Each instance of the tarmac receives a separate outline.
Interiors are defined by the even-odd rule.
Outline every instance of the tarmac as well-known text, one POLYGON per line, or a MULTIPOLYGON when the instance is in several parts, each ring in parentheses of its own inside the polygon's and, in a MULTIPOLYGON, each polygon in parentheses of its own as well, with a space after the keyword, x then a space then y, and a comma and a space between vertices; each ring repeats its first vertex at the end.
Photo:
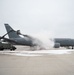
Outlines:
POLYGON ((72 49, 71 51, 69 50, 70 51, 66 50, 55 50, 55 51, 53 50, 47 51, 49 52, 40 51, 40 54, 39 51, 31 51, 33 52, 29 51, 30 52, 26 51, 23 51, 23 49, 19 50, 21 49, 18 50, 18 48, 14 53, 13 51, 11 52, 7 50, 7 51, 0 52, 0 75, 74 75, 74 52, 72 49), (66 52, 61 54, 60 53, 58 54, 59 53, 53 54, 55 53, 52 53, 56 51, 68 51, 66 54, 66 52), (27 54, 32 56, 28 56, 24 55, 26 56, 21 56, 23 54, 27 54), (20 53, 21 53, 22 51, 22 54, 21 55, 19 54, 19 55, 15 53, 20 53), (33 53, 33 57, 32 55, 33 53), (9 53, 11 54, 8 54, 9 53))

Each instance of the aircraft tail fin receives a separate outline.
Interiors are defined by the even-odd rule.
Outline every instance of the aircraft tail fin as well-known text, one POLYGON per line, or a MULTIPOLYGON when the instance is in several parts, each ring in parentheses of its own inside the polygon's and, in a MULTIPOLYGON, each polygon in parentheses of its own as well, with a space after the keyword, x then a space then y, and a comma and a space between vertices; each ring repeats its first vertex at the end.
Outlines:
POLYGON ((17 33, 13 30, 14 29, 10 27, 9 24, 4 24, 9 37, 10 38, 20 38, 19 34, 18 36, 17 33))

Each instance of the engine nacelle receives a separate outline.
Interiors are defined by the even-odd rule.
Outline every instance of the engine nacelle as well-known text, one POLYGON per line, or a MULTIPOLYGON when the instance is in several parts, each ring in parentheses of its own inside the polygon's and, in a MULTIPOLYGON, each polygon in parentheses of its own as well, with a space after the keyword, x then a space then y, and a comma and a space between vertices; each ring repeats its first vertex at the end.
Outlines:
POLYGON ((60 43, 55 43, 54 46, 54 48, 59 48, 60 47, 60 43))

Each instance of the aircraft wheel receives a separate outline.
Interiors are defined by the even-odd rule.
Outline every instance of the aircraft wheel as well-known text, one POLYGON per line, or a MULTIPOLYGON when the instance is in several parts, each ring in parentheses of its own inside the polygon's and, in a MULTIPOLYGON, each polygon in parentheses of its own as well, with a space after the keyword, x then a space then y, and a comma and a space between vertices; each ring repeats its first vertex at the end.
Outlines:
POLYGON ((12 51, 15 51, 16 47, 13 47, 9 49, 12 51))
POLYGON ((0 51, 3 51, 5 49, 2 47, 1 46, 0 51))
POLYGON ((74 49, 73 47, 72 45, 72 49, 74 49))

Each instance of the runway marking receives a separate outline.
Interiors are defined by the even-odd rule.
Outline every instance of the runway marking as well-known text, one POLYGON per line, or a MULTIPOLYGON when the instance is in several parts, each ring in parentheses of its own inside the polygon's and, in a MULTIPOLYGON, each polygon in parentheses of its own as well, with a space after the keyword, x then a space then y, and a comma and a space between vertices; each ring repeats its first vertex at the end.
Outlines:
POLYGON ((70 53, 74 52, 74 50, 42 50, 38 51, 0 51, 0 54, 7 54, 11 55, 24 56, 41 56, 48 55, 52 55, 65 54, 72 54, 70 53))

